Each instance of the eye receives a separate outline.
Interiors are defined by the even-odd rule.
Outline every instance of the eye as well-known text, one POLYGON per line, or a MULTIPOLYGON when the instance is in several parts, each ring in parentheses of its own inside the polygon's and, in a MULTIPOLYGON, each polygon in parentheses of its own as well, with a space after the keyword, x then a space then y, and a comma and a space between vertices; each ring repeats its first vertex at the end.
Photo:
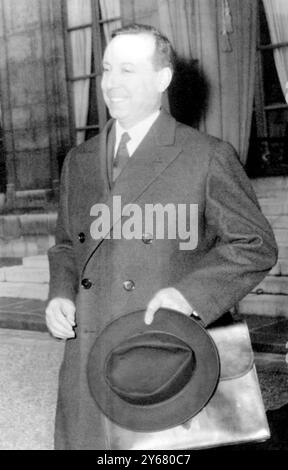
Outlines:
POLYGON ((110 67, 106 65, 103 65, 102 68, 102 73, 106 73, 110 71, 110 67))

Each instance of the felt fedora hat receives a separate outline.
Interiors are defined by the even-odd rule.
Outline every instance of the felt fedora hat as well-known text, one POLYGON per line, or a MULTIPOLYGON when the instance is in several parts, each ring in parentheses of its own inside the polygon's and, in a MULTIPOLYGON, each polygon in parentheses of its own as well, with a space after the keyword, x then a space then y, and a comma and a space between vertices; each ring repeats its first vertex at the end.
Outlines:
POLYGON ((213 395, 219 379, 220 367, 217 349, 210 335, 198 321, 173 310, 161 308, 156 313, 151 325, 144 324, 144 309, 124 315, 109 323, 96 339, 89 354, 87 365, 88 382, 91 394, 102 413, 112 421, 120 426, 134 431, 145 432, 159 431, 182 424, 193 417, 203 408, 213 395))

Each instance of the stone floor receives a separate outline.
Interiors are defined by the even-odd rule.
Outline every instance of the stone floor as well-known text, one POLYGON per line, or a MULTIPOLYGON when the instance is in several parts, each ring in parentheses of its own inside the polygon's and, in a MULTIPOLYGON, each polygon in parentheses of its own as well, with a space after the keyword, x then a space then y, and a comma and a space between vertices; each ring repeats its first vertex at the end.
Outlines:
POLYGON ((26 299, 20 298, 2 297, 0 300, 0 328, 14 329, 47 332, 44 314, 46 302, 37 299, 26 299))
MULTIPOLYGON (((0 298, 0 449, 51 449, 56 395, 57 377, 64 345, 61 341, 53 340, 47 332, 44 313, 45 301, 16 298, 0 298)), ((229 450, 288 450, 288 365, 285 359, 287 351, 286 346, 288 339, 288 319, 247 315, 245 316, 250 332, 258 375, 272 436, 266 443, 229 447, 229 450)))
POLYGON ((48 333, 24 330, 8 329, 0 329, 0 450, 53 450, 54 421, 58 379, 58 373, 63 354, 64 343, 53 339, 48 333))

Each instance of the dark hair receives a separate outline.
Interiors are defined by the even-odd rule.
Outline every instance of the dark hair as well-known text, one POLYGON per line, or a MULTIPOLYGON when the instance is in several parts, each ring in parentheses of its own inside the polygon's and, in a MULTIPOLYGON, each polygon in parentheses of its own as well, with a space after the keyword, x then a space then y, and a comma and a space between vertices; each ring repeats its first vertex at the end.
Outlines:
POLYGON ((155 38, 155 45, 154 64, 157 70, 164 67, 170 67, 173 73, 175 67, 176 57, 172 46, 170 42, 167 37, 154 27, 149 25, 139 24, 134 23, 117 29, 112 32, 112 38, 122 35, 130 34, 135 35, 142 34, 146 34, 150 35, 155 38))

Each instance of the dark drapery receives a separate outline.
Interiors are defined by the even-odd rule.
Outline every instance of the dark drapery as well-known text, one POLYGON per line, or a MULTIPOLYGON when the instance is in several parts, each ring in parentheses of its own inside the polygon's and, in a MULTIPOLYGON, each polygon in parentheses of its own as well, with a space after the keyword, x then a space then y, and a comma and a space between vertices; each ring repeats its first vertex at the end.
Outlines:
MULTIPOLYGON (((256 39, 256 28, 257 2, 253 0, 158 0, 159 26, 172 42, 178 55, 186 61, 194 59, 198 60, 198 70, 203 72, 208 94, 199 125, 206 132, 230 142, 236 148, 243 163, 246 161, 250 132, 254 90, 256 39)), ((185 76, 186 84, 182 89, 183 98, 182 102, 189 104, 191 114, 191 100, 184 98, 187 90, 187 76, 185 76)), ((196 80, 196 86, 201 83, 196 80)))

